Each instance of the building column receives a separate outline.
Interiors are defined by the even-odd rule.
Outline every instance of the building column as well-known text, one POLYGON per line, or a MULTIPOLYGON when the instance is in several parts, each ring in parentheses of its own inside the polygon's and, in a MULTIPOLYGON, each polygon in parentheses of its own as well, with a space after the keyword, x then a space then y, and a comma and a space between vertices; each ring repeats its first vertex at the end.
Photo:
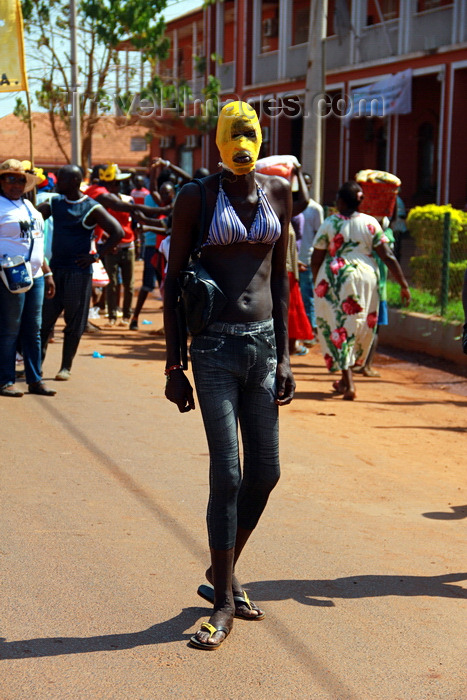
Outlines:
POLYGON ((445 111, 444 123, 443 154, 443 164, 442 187, 440 190, 441 203, 445 204, 449 203, 450 191, 450 157, 452 145, 452 132, 453 104, 455 85, 455 72, 454 65, 451 63, 446 65, 445 74, 445 97, 444 101, 445 111))
POLYGON ((359 40, 362 24, 362 16, 364 13, 364 8, 362 8, 362 3, 365 2, 365 8, 367 0, 354 0, 351 4, 351 23, 354 31, 351 31, 350 38, 350 63, 355 64, 360 61, 359 40))
MULTIPOLYGON (((222 2, 217 4, 216 12, 215 33, 215 52, 217 56, 223 56, 224 36, 224 5, 222 2)), ((216 77, 219 77, 219 65, 217 61, 216 62, 215 71, 216 77)))
POLYGON ((196 99, 198 90, 197 89, 198 79, 197 64, 196 59, 198 55, 197 50, 197 21, 195 20, 192 25, 192 87, 193 99, 196 99))
MULTIPOLYGON (((211 8, 204 7, 203 12, 203 55, 207 57, 210 55, 209 50, 208 19, 208 13, 210 13, 211 8)), ((209 148, 209 144, 210 134, 208 133, 203 135, 201 139, 202 149, 202 167, 209 167, 209 161, 210 157, 209 148)), ((205 83, 207 73, 204 74, 203 81, 203 86, 205 83)), ((208 60, 207 62, 206 71, 208 70, 208 60)))
POLYGON ((440 116, 440 120, 438 142, 438 166, 437 181, 436 204, 448 203, 444 200, 448 183, 449 174, 446 167, 449 154, 449 140, 448 136, 452 120, 452 102, 449 98, 451 87, 451 82, 453 77, 450 63, 443 66, 440 76, 442 74, 441 83, 440 116))
POLYGON ((399 125, 399 116, 400 115, 396 114, 391 116, 393 128, 391 130, 391 168, 391 172, 397 175, 398 161, 398 147, 399 125))
POLYGON ((178 34, 176 28, 173 32, 172 37, 173 64, 172 67, 172 78, 176 81, 178 77, 178 34))
POLYGON ((254 85, 258 82, 257 77, 257 57, 259 53, 262 27, 261 18, 261 0, 253 0, 253 32, 252 71, 252 85, 254 85))
POLYGON ((279 0, 279 13, 278 22, 279 26, 278 45, 278 79, 281 80, 287 78, 287 55, 289 31, 289 23, 288 0, 279 0))

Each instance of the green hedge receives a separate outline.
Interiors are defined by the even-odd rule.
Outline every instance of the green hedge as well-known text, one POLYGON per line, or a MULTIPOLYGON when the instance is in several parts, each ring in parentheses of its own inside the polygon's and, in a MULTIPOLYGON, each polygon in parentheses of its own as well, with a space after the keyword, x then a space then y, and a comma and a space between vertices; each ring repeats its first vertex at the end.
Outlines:
MULTIPOLYGON (((413 274, 413 281, 416 287, 432 292, 434 294, 439 294, 441 287, 441 255, 422 255, 410 258, 410 264, 413 274)), ((467 259, 460 262, 449 262, 449 295, 453 297, 457 297, 461 294, 464 277, 464 274, 467 268, 467 259)))
POLYGON ((413 281, 417 287, 439 295, 441 287, 441 274, 443 250, 444 216, 448 211, 451 216, 451 260, 449 266, 450 275, 449 286, 449 294, 453 297, 461 297, 464 273, 467 268, 467 213, 454 208, 450 205, 439 206, 431 204, 421 207, 415 207, 408 213, 407 224, 411 235, 414 239, 421 254, 411 258, 410 264, 413 271, 413 281))

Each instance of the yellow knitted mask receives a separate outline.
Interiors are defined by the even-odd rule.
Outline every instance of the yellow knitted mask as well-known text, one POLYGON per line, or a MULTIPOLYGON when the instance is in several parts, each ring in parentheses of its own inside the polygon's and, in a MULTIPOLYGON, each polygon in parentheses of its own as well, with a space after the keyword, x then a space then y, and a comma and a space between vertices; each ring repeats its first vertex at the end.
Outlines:
POLYGON ((226 104, 220 114, 217 127, 216 141, 222 160, 222 166, 238 175, 247 174, 253 170, 258 157, 262 141, 261 130, 256 112, 248 103, 238 101, 226 104))

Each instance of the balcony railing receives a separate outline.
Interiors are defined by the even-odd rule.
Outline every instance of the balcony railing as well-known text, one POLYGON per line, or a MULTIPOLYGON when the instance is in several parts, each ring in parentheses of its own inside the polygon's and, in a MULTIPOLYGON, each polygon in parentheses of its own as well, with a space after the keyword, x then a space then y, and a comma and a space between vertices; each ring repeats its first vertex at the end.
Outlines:
POLYGON ((364 28, 357 42, 358 50, 355 57, 355 62, 367 62, 396 55, 398 52, 398 40, 399 20, 394 20, 383 24, 379 24, 364 28))
POLYGON ((412 29, 410 39, 410 46, 409 51, 429 51, 451 43, 453 15, 453 7, 446 7, 428 11, 414 16, 412 20, 412 29))

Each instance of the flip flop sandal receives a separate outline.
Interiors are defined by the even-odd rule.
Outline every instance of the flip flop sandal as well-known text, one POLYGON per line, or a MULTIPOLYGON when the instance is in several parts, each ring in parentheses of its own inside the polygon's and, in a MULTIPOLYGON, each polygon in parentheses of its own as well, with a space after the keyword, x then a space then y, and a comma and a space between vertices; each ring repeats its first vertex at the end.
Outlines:
MULTIPOLYGON (((198 587, 197 594, 205 600, 213 604, 214 604, 214 590, 211 584, 203 584, 198 587)), ((259 609, 255 603, 251 602, 246 592, 243 590, 243 594, 234 596, 234 602, 238 605, 243 605, 249 608, 250 610, 259 611, 259 609)), ((237 606, 236 609, 235 618, 251 621, 258 621, 262 620, 266 617, 266 613, 262 612, 254 617, 243 614, 241 612, 237 612, 237 606)))
POLYGON ((189 643, 194 647, 206 650, 213 650, 218 649, 225 640, 230 632, 228 628, 224 626, 220 626, 216 627, 207 622, 203 622, 200 627, 200 631, 205 630, 210 633, 209 639, 217 632, 222 632, 226 635, 221 641, 216 644, 209 644, 198 640, 195 635, 190 638, 189 643))
POLYGON ((298 356, 303 356, 308 354, 309 352, 308 348, 304 346, 302 346, 300 347, 292 353, 293 355, 298 356))

